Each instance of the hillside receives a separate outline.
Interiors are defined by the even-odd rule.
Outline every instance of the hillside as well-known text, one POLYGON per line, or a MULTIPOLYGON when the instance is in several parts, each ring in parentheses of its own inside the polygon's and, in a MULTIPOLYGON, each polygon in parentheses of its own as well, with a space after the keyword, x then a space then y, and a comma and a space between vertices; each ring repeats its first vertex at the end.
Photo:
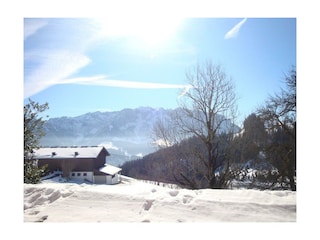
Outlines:
POLYGON ((115 185, 100 185, 66 182, 68 183, 57 182, 57 179, 43 181, 43 183, 34 185, 24 183, 24 222, 30 222, 145 222, 243 222, 296 222, 296 193, 291 191, 268 191, 246 190, 215 190, 211 189, 191 190, 166 187, 147 183, 123 176, 122 184, 115 185))

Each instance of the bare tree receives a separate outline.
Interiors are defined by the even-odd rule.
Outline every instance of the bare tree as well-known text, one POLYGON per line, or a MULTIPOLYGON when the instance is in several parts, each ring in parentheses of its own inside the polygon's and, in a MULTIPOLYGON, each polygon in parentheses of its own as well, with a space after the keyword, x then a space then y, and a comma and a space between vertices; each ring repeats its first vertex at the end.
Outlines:
POLYGON ((291 70, 285 77, 286 89, 281 89, 280 93, 269 97, 264 106, 260 107, 257 111, 258 115, 263 119, 266 127, 271 136, 271 140, 267 150, 271 163, 279 170, 282 181, 288 177, 290 187, 294 192, 296 189, 296 184, 295 180, 296 174, 296 71, 294 66, 291 70))
POLYGON ((232 130, 236 112, 236 99, 235 88, 231 78, 228 78, 220 65, 215 65, 208 61, 202 65, 198 65, 193 68, 186 74, 186 78, 190 87, 188 92, 185 92, 183 96, 179 98, 179 109, 175 111, 171 119, 168 130, 160 124, 155 128, 163 135, 157 135, 167 142, 170 142, 169 137, 174 136, 173 142, 177 142, 181 140, 194 137, 200 140, 201 146, 197 144, 190 146, 187 156, 182 156, 181 162, 182 166, 179 175, 175 176, 176 180, 193 188, 198 188, 200 181, 202 187, 218 188, 225 187, 227 173, 229 168, 227 156, 221 153, 219 143, 217 139, 218 134, 222 133, 222 129, 230 128, 227 132, 232 130))

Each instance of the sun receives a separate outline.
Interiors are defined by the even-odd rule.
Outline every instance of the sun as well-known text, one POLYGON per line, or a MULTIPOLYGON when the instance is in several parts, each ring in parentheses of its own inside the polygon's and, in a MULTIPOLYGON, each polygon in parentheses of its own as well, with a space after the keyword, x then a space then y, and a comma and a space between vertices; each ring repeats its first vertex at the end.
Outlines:
POLYGON ((99 30, 102 35, 106 37, 117 38, 123 37, 127 37, 134 38, 138 40, 147 47, 151 48, 155 48, 159 47, 169 41, 172 36, 173 36, 180 25, 181 25, 182 19, 178 17, 137 17, 127 17, 112 16, 97 20, 99 30))
POLYGON ((175 33, 180 24, 181 20, 180 20, 176 18, 155 18, 151 19, 145 19, 142 21, 138 23, 140 27, 137 27, 136 36, 142 40, 145 44, 151 47, 153 47, 161 45, 166 43, 175 33))

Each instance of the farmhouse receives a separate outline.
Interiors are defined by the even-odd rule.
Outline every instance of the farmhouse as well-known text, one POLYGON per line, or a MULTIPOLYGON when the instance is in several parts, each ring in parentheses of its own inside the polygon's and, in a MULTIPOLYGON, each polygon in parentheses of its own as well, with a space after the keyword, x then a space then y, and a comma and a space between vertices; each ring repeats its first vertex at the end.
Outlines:
POLYGON ((122 169, 116 167, 108 164, 106 164, 106 157, 110 155, 108 151, 102 146, 96 146, 92 147, 55 147, 41 148, 35 151, 34 158, 38 160, 38 166, 47 165, 47 170, 51 173, 62 174, 63 177, 74 180, 82 180, 97 184, 115 184, 120 182, 120 174, 122 169))

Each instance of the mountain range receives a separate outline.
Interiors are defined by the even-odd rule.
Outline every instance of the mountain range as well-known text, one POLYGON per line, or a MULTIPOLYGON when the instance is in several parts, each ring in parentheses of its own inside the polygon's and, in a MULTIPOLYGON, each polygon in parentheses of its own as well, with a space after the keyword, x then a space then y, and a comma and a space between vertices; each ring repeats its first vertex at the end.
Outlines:
POLYGON ((45 123, 44 130, 46 134, 40 141, 41 146, 89 146, 104 145, 111 155, 107 159, 108 163, 118 166, 129 160, 140 158, 157 150, 157 146, 153 143, 152 136, 152 129, 158 118, 168 122, 173 111, 178 111, 178 109, 169 109, 144 107, 133 109, 124 109, 120 111, 106 112, 93 112, 74 117, 67 117, 51 118, 45 123))

